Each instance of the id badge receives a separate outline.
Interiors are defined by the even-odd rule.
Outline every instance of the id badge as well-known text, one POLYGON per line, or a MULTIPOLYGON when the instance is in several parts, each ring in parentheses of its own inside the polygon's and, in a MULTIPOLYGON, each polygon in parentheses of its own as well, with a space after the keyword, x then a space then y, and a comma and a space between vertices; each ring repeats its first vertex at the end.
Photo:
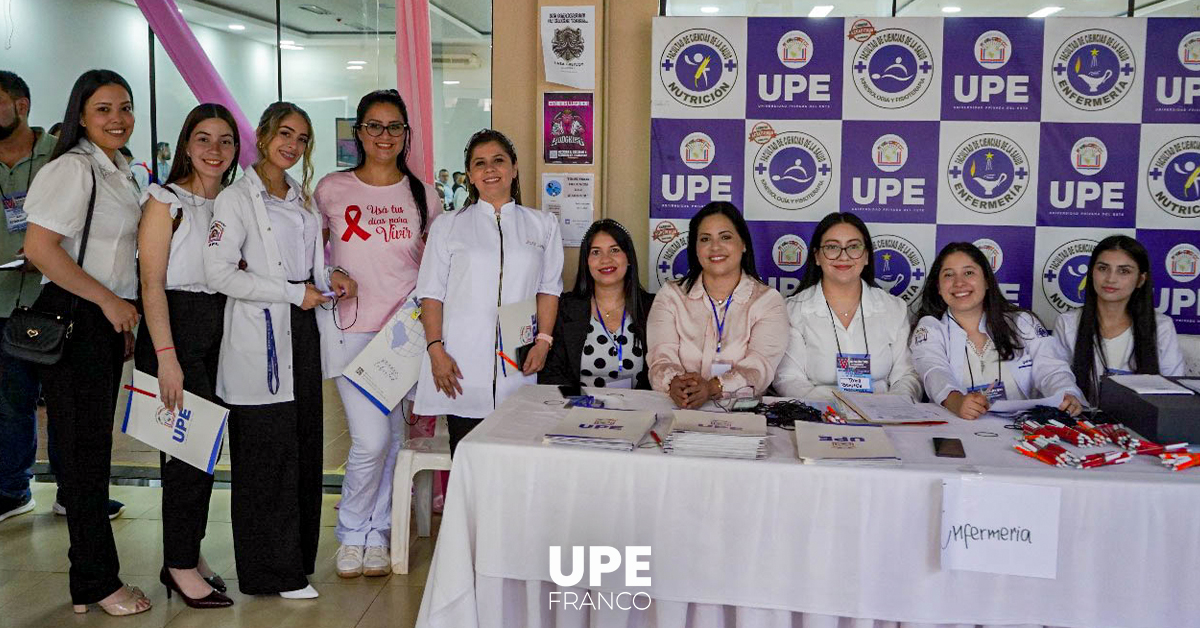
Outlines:
POLYGON ((627 389, 631 389, 634 381, 633 377, 606 382, 604 388, 627 389))
POLYGON ((836 361, 837 382, 839 390, 847 392, 856 392, 873 393, 873 381, 871 375, 871 361, 870 354, 837 354, 836 361))
POLYGON ((1006 390, 1004 382, 998 380, 993 383, 981 384, 969 388, 967 393, 972 393, 976 392, 985 393, 988 399, 989 405, 1007 399, 1006 390))
POLYGON ((732 365, 731 363, 719 362, 714 362, 711 367, 711 373, 710 377, 718 377, 726 373, 731 369, 732 365))
POLYGON ((24 209, 24 204, 26 196, 26 192, 18 192, 10 196, 4 196, 0 198, 3 205, 6 227, 9 233, 13 233, 25 231, 27 226, 27 215, 24 209))
POLYGON ((1107 368, 1104 374, 1110 376, 1115 375, 1128 375, 1133 374, 1133 371, 1120 369, 1107 368))

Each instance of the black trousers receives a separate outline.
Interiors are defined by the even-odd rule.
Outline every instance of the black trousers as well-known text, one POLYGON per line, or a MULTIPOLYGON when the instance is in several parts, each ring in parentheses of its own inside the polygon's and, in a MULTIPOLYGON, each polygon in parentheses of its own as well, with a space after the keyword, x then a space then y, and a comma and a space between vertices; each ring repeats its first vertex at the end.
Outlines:
MULTIPOLYGON (((40 368, 49 422, 56 426, 52 432, 60 463, 57 473, 60 500, 67 511, 67 524, 70 541, 70 591, 73 604, 88 604, 97 602, 120 589, 119 562, 107 510, 111 460, 113 423, 124 358, 124 335, 114 330, 99 306, 83 299, 77 299, 71 336, 66 342, 63 356, 57 364, 40 368)), ((45 286, 33 308, 46 312, 69 313, 73 296, 52 283, 45 286)))
MULTIPOLYGON (((166 291, 174 352, 182 370, 184 390, 211 401, 217 402, 215 391, 219 352, 223 328, 224 295, 176 291, 166 291)), ((205 535, 213 483, 212 476, 180 460, 160 454, 160 470, 162 485, 162 512, 164 564, 168 567, 179 569, 194 569, 199 562, 201 542, 205 535)), ((158 362, 148 327, 144 318, 136 342, 135 363, 138 370, 157 376, 158 362)))
POLYGON ((456 449, 458 442, 462 440, 466 435, 481 423, 482 418, 473 418, 454 415, 447 415, 447 427, 449 438, 449 444, 452 458, 456 449))
MULTIPOLYGON (((320 340, 314 312, 291 306, 292 373, 294 401, 254 406, 230 405, 230 433, 232 494, 232 523, 239 590, 245 594, 267 594, 304 588, 308 583, 306 576, 314 572, 319 534, 322 482, 323 409, 320 340)), ((282 373, 287 374, 287 365, 280 363, 282 373)))

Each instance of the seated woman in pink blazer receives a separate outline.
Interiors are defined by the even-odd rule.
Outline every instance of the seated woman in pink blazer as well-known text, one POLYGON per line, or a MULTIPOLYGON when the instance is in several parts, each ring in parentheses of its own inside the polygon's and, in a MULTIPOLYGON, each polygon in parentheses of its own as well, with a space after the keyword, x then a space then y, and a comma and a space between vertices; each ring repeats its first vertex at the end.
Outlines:
POLYGON ((647 321, 649 376, 652 389, 667 392, 678 407, 696 409, 708 401, 727 396, 761 396, 772 381, 788 343, 789 323, 782 296, 763 282, 756 270, 750 233, 738 209, 729 202, 710 202, 690 220, 688 235, 688 273, 684 278, 661 287, 647 321))

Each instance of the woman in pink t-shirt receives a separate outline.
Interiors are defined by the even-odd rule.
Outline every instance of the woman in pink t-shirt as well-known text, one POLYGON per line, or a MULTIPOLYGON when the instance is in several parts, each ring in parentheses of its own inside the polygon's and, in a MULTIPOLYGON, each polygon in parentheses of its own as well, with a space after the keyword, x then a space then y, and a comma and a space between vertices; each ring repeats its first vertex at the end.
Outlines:
MULTIPOLYGON (((432 188, 415 177, 406 162, 410 146, 406 105, 396 90, 379 90, 366 95, 359 103, 354 127, 358 164, 352 169, 326 175, 316 187, 315 198, 326 223, 326 236, 331 248, 331 263, 342 268, 359 283, 357 299, 343 299, 334 306, 338 327, 346 332, 337 373, 368 344, 415 287, 428 226, 439 212, 429 212, 430 199, 438 198, 432 188)), ((386 415, 344 376, 335 380, 344 406, 351 438, 336 532, 341 544, 336 556, 338 574, 342 577, 387 575, 390 571, 391 480, 396 457, 405 433, 401 406, 386 415)))

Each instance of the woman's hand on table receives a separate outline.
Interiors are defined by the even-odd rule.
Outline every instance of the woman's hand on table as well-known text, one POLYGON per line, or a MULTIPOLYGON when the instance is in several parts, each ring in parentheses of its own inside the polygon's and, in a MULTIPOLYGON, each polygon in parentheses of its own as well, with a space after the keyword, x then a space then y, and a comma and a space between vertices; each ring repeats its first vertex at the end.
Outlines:
POLYGON ((954 391, 943 401, 942 405, 959 417, 968 420, 974 420, 985 414, 990 406, 986 395, 978 392, 974 392, 965 394, 954 391))

